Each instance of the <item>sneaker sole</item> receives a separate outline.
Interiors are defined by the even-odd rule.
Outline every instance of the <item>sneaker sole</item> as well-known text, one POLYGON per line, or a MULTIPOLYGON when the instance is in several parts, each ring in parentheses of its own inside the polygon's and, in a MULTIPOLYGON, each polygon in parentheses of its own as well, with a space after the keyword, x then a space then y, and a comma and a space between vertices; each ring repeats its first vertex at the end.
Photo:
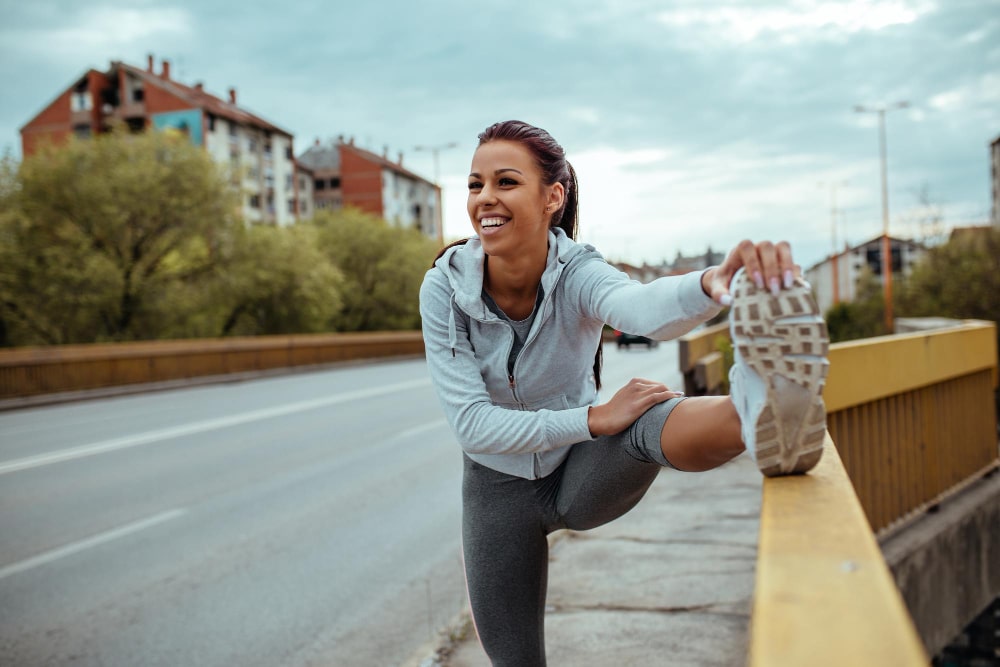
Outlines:
POLYGON ((755 427, 755 458, 762 473, 767 476, 803 473, 814 467, 821 458, 826 429, 826 415, 822 392, 828 369, 829 338, 826 326, 808 286, 800 280, 777 296, 757 287, 744 271, 734 284, 731 320, 733 341, 744 361, 764 382, 767 392, 766 404, 758 417, 755 427))

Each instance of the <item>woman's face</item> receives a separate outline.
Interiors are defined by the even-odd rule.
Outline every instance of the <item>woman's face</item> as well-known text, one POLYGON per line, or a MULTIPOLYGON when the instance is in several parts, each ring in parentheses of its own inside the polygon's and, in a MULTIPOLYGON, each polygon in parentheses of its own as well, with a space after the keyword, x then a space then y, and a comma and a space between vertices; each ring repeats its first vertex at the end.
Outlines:
POLYGON ((522 254, 530 248, 546 247, 549 223, 553 212, 558 210, 563 200, 563 188, 562 184, 545 185, 533 155, 522 144, 512 141, 494 140, 480 146, 474 154, 469 179, 468 212, 474 229, 481 241, 486 255, 522 254))

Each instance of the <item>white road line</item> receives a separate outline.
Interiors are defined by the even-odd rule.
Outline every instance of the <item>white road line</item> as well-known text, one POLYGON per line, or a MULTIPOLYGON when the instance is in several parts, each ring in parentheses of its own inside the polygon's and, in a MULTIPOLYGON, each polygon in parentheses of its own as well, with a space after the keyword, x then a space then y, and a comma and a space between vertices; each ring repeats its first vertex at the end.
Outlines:
POLYGON ((160 441, 287 415, 354 400, 365 399, 416 388, 430 383, 429 379, 420 379, 370 389, 347 392, 326 397, 247 412, 234 415, 136 434, 115 439, 0 463, 0 475, 8 473, 127 448, 144 445, 160 441))
POLYGON ((413 427, 397 433, 393 436, 392 440, 407 438, 422 434, 426 432, 446 427, 448 422, 444 419, 440 419, 413 427))
POLYGON ((0 580, 12 575, 37 567, 80 552, 90 548, 151 527, 176 518, 184 514, 186 510, 174 509, 90 537, 38 555, 28 559, 0 568, 0 580))

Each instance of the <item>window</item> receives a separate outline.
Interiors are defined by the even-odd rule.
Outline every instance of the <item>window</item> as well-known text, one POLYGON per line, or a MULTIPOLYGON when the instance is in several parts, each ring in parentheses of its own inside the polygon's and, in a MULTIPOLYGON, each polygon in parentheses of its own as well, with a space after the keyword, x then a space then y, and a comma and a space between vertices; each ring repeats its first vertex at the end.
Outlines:
POLYGON ((272 154, 272 146, 270 142, 268 142, 264 144, 264 152, 266 156, 270 157, 272 154))
POLYGON ((330 189, 339 188, 341 184, 341 181, 339 177, 335 177, 330 179, 330 189))
POLYGON ((214 132, 216 123, 216 117, 211 114, 207 114, 208 126, 208 130, 214 132))
POLYGON ((287 202, 288 209, 288 213, 294 214, 296 212, 295 207, 295 202, 293 199, 289 199, 287 202))
POLYGON ((326 187, 326 179, 316 179, 314 183, 315 190, 324 190, 326 187))
POLYGON ((293 176, 290 174, 286 174, 285 183, 285 188, 289 190, 293 188, 294 181, 293 180, 293 176))
POLYGON ((306 214, 308 211, 308 201, 306 200, 302 200, 300 204, 300 210, 301 214, 306 214))
POLYGON ((251 208, 256 209, 260 209, 260 196, 256 194, 252 194, 249 198, 249 204, 251 208))
POLYGON ((237 129, 236 124, 229 120, 228 125, 228 132, 231 139, 235 139, 237 136, 237 129))
POLYGON ((91 127, 86 124, 80 124, 74 126, 73 131, 75 136, 79 138, 89 138, 91 135, 91 127))
POLYGON ((293 160, 293 154, 292 147, 290 146, 286 148, 286 158, 289 160, 293 160))
POLYGON ((88 111, 93 108, 93 100, 88 90, 73 91, 70 101, 71 112, 88 111))
POLYGON ((144 88, 135 88, 132 92, 132 101, 136 103, 140 103, 144 101, 144 88))
POLYGON ((248 150, 251 152, 256 152, 258 147, 256 139, 252 138, 248 138, 248 150))

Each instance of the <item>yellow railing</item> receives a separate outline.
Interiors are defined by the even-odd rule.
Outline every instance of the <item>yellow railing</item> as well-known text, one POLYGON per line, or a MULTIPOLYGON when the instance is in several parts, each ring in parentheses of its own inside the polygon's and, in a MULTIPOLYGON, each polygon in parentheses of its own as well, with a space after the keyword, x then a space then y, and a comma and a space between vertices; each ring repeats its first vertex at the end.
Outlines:
MULTIPOLYGON (((749 663, 755 667, 794 665, 927 665, 928 659, 899 592, 881 554, 874 531, 889 529, 999 465, 994 390, 997 386, 996 324, 971 320, 949 329, 868 339, 830 346, 830 370, 824 395, 828 413, 828 435, 821 463, 807 475, 764 480, 749 663)), ((708 356, 722 330, 703 330, 681 342, 682 361, 690 370, 720 363, 716 357, 693 358, 696 351, 708 356)))
POLYGON ((422 337, 419 331, 358 333, 249 337, 222 339, 203 339, 24 348, 0 350, 0 399, 13 399, 52 393, 189 379, 391 356, 419 355, 423 353, 422 337))
POLYGON ((867 339, 830 346, 830 370, 824 395, 828 416, 828 427, 874 531, 881 531, 940 500, 944 496, 998 465, 996 414, 993 391, 997 384, 996 324, 971 320, 956 328, 867 339))

